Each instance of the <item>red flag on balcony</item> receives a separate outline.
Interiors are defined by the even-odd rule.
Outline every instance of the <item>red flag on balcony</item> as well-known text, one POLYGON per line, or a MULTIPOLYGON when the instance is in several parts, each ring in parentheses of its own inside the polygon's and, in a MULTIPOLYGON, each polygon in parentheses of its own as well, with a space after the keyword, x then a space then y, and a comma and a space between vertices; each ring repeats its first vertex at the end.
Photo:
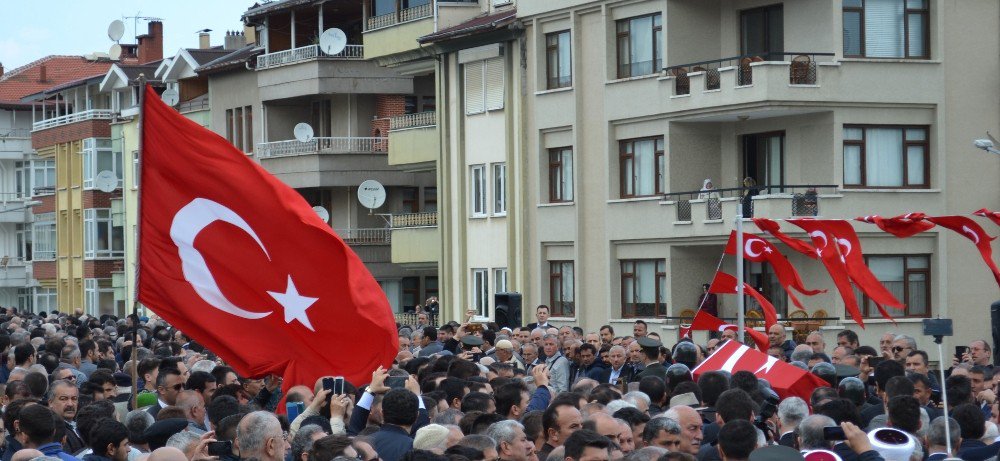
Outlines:
POLYGON ((819 259, 814 247, 803 241, 791 237, 785 234, 780 231, 780 225, 775 221, 764 218, 754 218, 753 220, 757 227, 777 238, 794 250, 813 259, 819 259))
MULTIPOLYGON (((789 295, 795 305, 801 309, 805 309, 790 288, 792 288, 808 296, 825 292, 825 290, 810 290, 805 288, 803 282, 798 273, 783 254, 769 242, 753 234, 744 233, 744 245, 743 252, 746 259, 755 262, 766 262, 771 265, 779 282, 789 295)), ((732 231, 724 253, 736 255, 736 232, 732 231)))
POLYGON ((399 348, 393 315, 384 293, 357 256, 312 209, 299 193, 284 184, 219 136, 177 113, 147 86, 143 111, 143 131, 139 299, 156 313, 223 358, 242 376, 284 375, 283 389, 300 384, 310 386, 323 375, 342 375, 354 384, 368 383, 372 371, 380 365, 390 366, 399 348))
POLYGON ((696 381, 702 374, 712 371, 723 370, 733 373, 739 371, 750 371, 758 377, 767 380, 773 390, 783 399, 790 396, 797 396, 808 402, 813 391, 818 387, 830 386, 826 381, 813 374, 766 354, 766 348, 761 352, 751 350, 746 346, 730 340, 717 348, 715 352, 691 371, 696 381))
POLYGON ((936 217, 926 217, 929 221, 954 231, 962 235, 970 240, 975 244, 988 268, 991 270, 999 286, 1000 284, 1000 271, 992 259, 992 253, 991 242, 997 238, 989 236, 981 226, 972 219, 964 216, 940 216, 936 217))
MULTIPOLYGON (((721 332, 727 330, 736 331, 739 327, 733 324, 727 324, 717 317, 703 310, 699 310, 688 328, 681 328, 680 333, 681 337, 690 337, 690 331, 717 331, 721 332)), ((766 353, 769 343, 766 334, 749 327, 744 327, 745 334, 751 338, 759 349, 766 353)))
POLYGON ((1000 212, 993 211, 983 208, 973 213, 976 215, 988 218, 992 221, 997 225, 1000 226, 1000 212))
POLYGON ((855 218, 859 221, 874 224, 882 230, 895 236, 901 238, 907 238, 925 231, 932 229, 935 225, 931 222, 927 221, 923 213, 907 213, 909 214, 897 216, 892 218, 886 218, 876 215, 872 215, 855 218))
MULTIPOLYGON (((752 296, 761 306, 765 321, 765 326, 768 329, 777 322, 776 310, 770 301, 755 289, 748 284, 744 283, 744 292, 752 296)), ((709 293, 724 294, 737 294, 737 288, 738 280, 733 276, 718 270, 709 289, 709 293)))

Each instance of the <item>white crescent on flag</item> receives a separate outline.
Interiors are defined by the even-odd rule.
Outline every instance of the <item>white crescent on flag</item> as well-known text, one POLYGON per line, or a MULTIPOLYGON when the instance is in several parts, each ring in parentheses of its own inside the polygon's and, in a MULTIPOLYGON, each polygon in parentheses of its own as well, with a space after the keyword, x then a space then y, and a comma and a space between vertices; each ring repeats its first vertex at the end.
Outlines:
POLYGON ((760 239, 748 239, 745 244, 745 251, 748 256, 752 258, 759 258, 762 254, 762 252, 753 252, 753 243, 760 242, 766 249, 766 242, 760 239))
POLYGON ((967 226, 963 225, 962 228, 963 233, 967 234, 970 238, 977 246, 980 242, 980 238, 978 234, 973 230, 967 226))

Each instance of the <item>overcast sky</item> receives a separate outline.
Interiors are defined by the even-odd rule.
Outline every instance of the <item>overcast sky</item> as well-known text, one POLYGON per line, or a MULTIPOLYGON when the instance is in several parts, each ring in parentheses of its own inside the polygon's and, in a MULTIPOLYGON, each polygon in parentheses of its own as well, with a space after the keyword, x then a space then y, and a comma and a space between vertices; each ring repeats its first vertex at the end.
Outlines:
POLYGON ((193 48, 198 46, 197 31, 208 28, 211 32, 212 45, 221 45, 226 30, 242 30, 241 16, 255 1, 222 0, 0 0, 3 7, 0 16, 0 61, 6 70, 10 70, 50 54, 80 55, 95 52, 107 52, 113 43, 107 36, 108 25, 115 19, 123 20, 127 27, 121 43, 135 43, 134 36, 146 33, 146 21, 139 20, 135 33, 133 29, 134 20, 122 18, 132 16, 149 16, 161 18, 164 24, 164 56, 172 56, 182 47, 193 48))

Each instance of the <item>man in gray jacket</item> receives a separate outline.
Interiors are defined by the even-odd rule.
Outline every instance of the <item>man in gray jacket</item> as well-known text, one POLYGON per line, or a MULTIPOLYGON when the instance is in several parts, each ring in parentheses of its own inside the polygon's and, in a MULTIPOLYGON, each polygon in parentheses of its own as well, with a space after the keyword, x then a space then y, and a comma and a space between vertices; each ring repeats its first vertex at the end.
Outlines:
POLYGON ((568 390, 569 386, 569 361, 560 351, 558 335, 553 334, 548 334, 543 337, 543 346, 546 358, 545 363, 549 371, 550 384, 549 386, 555 394, 568 390))

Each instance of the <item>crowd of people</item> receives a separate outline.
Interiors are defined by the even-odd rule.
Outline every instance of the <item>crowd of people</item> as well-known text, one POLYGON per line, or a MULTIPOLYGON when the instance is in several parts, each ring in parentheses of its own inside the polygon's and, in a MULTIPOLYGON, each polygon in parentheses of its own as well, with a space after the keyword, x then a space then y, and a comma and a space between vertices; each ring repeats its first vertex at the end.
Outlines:
POLYGON ((994 459, 1000 451, 997 394, 990 344, 976 340, 949 365, 943 387, 912 337, 885 334, 877 347, 861 345, 855 332, 843 330, 829 350, 820 333, 809 334, 804 344, 796 344, 779 324, 768 330, 768 354, 818 375, 828 386, 817 387, 807 399, 777 395, 764 380, 747 371, 700 370, 696 380, 691 371, 724 342, 738 340, 730 331, 701 345, 686 339, 667 348, 641 319, 624 335, 605 325, 595 331, 549 324, 548 307, 538 306, 535 322, 521 328, 498 328, 495 324, 463 323, 399 325, 400 351, 391 367, 375 369, 368 384, 325 379, 282 389, 280 377, 242 377, 207 349, 156 318, 19 313, 10 309, 0 314, 0 345, 7 359, 0 366, 3 436, 2 461, 195 461, 200 460, 245 461, 558 461, 861 460, 938 460, 955 457, 975 461, 994 459), (945 396, 950 418, 943 416, 945 396))

